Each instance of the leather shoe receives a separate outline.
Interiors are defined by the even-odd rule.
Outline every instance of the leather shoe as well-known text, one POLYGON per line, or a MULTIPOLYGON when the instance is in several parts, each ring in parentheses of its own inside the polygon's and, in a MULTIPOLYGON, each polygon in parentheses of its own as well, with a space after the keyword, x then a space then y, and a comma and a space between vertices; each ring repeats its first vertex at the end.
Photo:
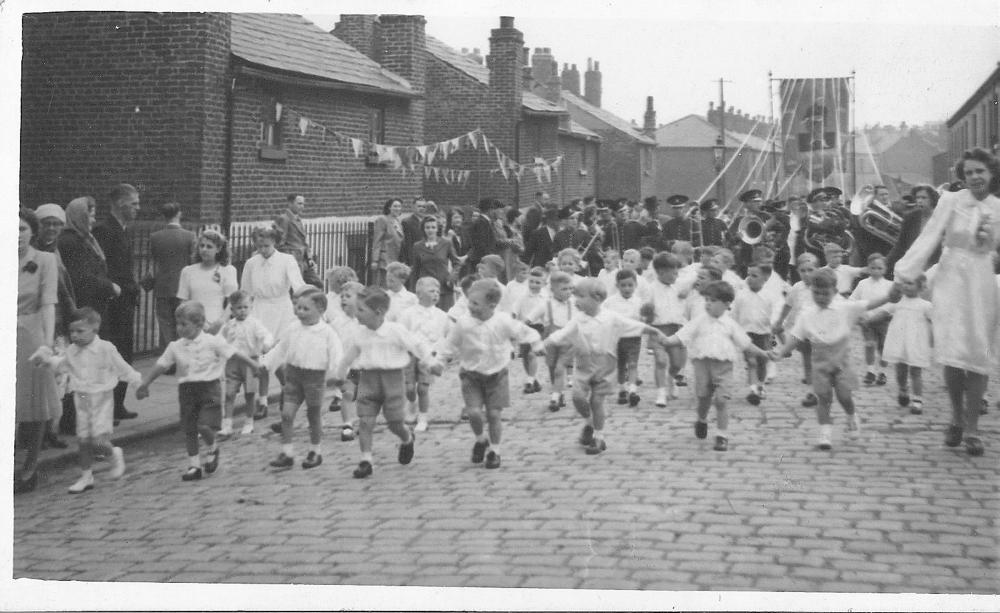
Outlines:
POLYGON ((62 449, 68 448, 68 444, 60 439, 53 433, 51 431, 44 433, 43 440, 43 448, 62 449))
POLYGON ((963 428, 956 425, 950 425, 946 433, 945 440, 945 445, 949 447, 957 447, 961 444, 963 435, 963 428))
POLYGON ((113 418, 119 420, 124 420, 133 419, 137 417, 139 413, 125 409, 123 409, 115 412, 113 418))
POLYGON ((36 489, 38 481, 38 473, 36 469, 28 479, 17 478, 14 482, 14 494, 28 493, 36 489))
POLYGON ((367 461, 361 461, 356 469, 352 473, 354 478, 359 479, 365 478, 373 474, 373 467, 371 463, 367 461))

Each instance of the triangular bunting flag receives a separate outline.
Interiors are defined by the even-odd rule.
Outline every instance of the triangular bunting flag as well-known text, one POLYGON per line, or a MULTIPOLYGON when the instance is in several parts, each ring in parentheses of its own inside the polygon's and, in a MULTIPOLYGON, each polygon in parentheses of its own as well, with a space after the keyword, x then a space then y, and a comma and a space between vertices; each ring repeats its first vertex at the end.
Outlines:
POLYGON ((534 160, 534 164, 537 166, 543 166, 547 163, 546 162, 543 158, 539 157, 535 157, 534 160))
POLYGON ((425 158, 427 165, 433 164, 435 158, 437 153, 437 144, 427 146, 427 149, 425 158))
POLYGON ((355 138, 351 138, 350 140, 353 151, 356 158, 360 156, 363 151, 364 143, 359 139, 355 138))
POLYGON ((451 183, 451 170, 447 170, 442 171, 444 172, 444 176, 445 182, 448 185, 452 184, 451 183))
POLYGON ((429 179, 432 173, 432 168, 429 166, 423 166, 424 176, 425 179, 429 179))
POLYGON ((552 168, 550 165, 543 166, 543 170, 545 181, 551 183, 552 178, 551 174, 552 168))
POLYGON ((542 183, 543 167, 536 165, 532 168, 537 182, 542 183))
POLYGON ((419 146, 415 148, 419 156, 418 160, 423 160, 427 158, 428 146, 424 145, 425 146, 419 146))
POLYGON ((299 129, 302 136, 305 136, 307 131, 309 127, 310 121, 308 118, 303 117, 299 116, 299 129))
POLYGON ((483 144, 485 153, 489 154, 490 152, 490 144, 485 134, 483 134, 482 137, 483 144))
POLYGON ((478 149, 478 145, 477 132, 473 131, 468 133, 467 137, 471 146, 475 149, 478 149))

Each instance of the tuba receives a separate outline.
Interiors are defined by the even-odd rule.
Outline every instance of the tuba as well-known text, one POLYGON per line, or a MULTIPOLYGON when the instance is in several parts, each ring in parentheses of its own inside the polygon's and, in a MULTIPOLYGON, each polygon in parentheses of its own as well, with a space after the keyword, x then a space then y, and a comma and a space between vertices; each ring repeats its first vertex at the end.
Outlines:
POLYGON ((872 198, 866 205, 859 217, 859 225, 869 233, 895 246, 899 237, 903 219, 888 206, 872 198))
POLYGON ((761 212, 756 214, 747 214, 741 220, 737 228, 737 235, 744 244, 751 245, 756 245, 762 242, 765 238, 768 232, 772 231, 775 227, 782 225, 780 221, 776 216, 766 213, 761 212))
POLYGON ((820 212, 811 212, 807 217, 805 229, 803 233, 803 241, 808 248, 817 251, 823 251, 826 244, 833 243, 838 245, 847 252, 852 251, 854 246, 854 237, 848 229, 850 225, 849 213, 843 209, 835 208, 820 212))

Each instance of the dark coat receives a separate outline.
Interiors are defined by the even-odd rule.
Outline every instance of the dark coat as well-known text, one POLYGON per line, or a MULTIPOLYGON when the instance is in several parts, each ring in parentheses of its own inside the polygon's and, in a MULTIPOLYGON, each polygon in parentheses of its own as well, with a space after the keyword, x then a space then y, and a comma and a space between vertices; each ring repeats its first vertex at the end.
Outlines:
POLYGON ((114 297, 112 282, 108 275, 106 263, 87 245, 85 240, 77 232, 66 229, 60 235, 58 241, 58 250, 67 271, 73 290, 77 307, 91 307, 104 317, 109 301, 114 297))
POLYGON ((522 226, 522 230, 525 237, 529 236, 542 225, 542 220, 543 210, 540 203, 534 202, 524 211, 524 220, 522 226))
POLYGON ((544 267, 554 257, 556 252, 554 239, 550 234, 548 226, 543 225, 530 234, 526 240, 525 249, 522 255, 522 259, 531 267, 539 266, 544 267))
POLYGON ((482 214, 473 214, 469 229, 469 247, 467 264, 470 273, 476 271, 479 263, 483 256, 497 253, 495 232, 490 218, 482 214))
POLYGON ((412 247, 418 241, 423 240, 422 223, 423 218, 419 218, 416 214, 411 214, 401 219, 401 224, 403 232, 403 240, 399 255, 401 261, 413 267, 413 263, 412 247))
POLYGON ((154 290, 157 298, 174 298, 177 294, 180 272, 183 268, 191 263, 197 241, 196 234, 177 225, 168 225, 167 227, 150 235, 149 244, 150 254, 155 265, 154 284, 154 290))
POLYGON ((454 270, 458 270, 459 262, 458 257, 451 242, 446 239, 439 239, 433 248, 427 246, 426 241, 422 240, 414 243, 410 250, 413 261, 411 279, 417 280, 423 277, 432 277, 438 280, 442 294, 453 292, 453 285, 451 281, 449 269, 449 261, 454 270))
POLYGON ((92 233, 104 252, 106 260, 108 277, 121 288, 121 294, 117 299, 124 304, 136 305, 138 297, 138 285, 134 275, 134 267, 132 249, 132 244, 129 234, 114 218, 109 218, 107 221, 94 227, 92 233))

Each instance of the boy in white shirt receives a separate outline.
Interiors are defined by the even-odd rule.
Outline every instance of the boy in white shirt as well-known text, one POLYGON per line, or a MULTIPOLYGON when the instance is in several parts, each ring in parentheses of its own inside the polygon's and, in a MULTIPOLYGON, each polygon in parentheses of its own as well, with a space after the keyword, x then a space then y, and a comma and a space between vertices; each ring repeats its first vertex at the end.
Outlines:
POLYGON ((151 371, 146 374, 136 392, 136 397, 140 400, 148 396, 148 386, 172 366, 176 368, 181 419, 190 466, 182 477, 183 481, 201 480, 204 473, 211 474, 218 469, 220 452, 214 431, 221 426, 221 382, 227 360, 234 357, 247 366, 257 375, 259 363, 230 346, 222 337, 203 332, 205 320, 204 308, 199 302, 185 301, 175 311, 178 339, 170 343, 151 371), (208 446, 207 454, 212 458, 202 465, 199 452, 199 434, 208 446))
POLYGON ((725 248, 721 248, 716 252, 711 261, 712 265, 720 270, 722 275, 721 280, 726 281, 734 290, 738 294, 744 287, 744 282, 733 270, 735 263, 735 258, 732 251, 725 248))
POLYGON ((717 415, 718 434, 713 448, 717 451, 726 451, 728 447, 728 419, 727 402, 729 398, 728 385, 732 377, 733 362, 740 357, 740 352, 747 352, 765 359, 769 356, 765 351, 753 345, 748 334, 726 314, 735 297, 732 287, 724 281, 716 281, 707 285, 702 291, 706 301, 705 314, 686 324, 663 343, 669 345, 684 344, 688 349, 693 364, 697 405, 697 419, 694 426, 696 438, 703 439, 707 437, 707 415, 714 399, 717 415))
POLYGON ((282 393, 281 431, 282 449, 277 458, 270 463, 271 467, 284 469, 293 467, 295 460, 292 440, 295 416, 302 403, 306 404, 310 436, 310 449, 302 465, 303 470, 321 465, 322 411, 324 395, 328 382, 332 384, 334 371, 343 354, 342 344, 337 334, 321 317, 327 308, 326 296, 318 289, 313 288, 302 292, 296 299, 295 312, 298 322, 288 327, 274 348, 264 356, 263 361, 269 370, 282 367, 284 374, 282 393))
MULTIPOLYGON (((340 312, 328 308, 324 315, 324 320, 334 329, 341 341, 343 350, 346 352, 358 337, 360 325, 356 318, 356 296, 366 287, 359 282, 349 281, 341 286, 339 294, 340 302, 340 312)), ((357 373, 352 371, 347 374, 347 380, 353 384, 353 390, 350 399, 345 398, 345 391, 346 385, 339 385, 327 386, 331 391, 331 401, 329 405, 329 412, 340 412, 342 421, 341 428, 341 441, 346 442, 354 440, 357 423, 357 413, 354 406, 356 400, 357 384, 357 373)))
POLYGON ((867 270, 863 267, 854 267, 842 263, 844 257, 846 253, 842 247, 832 241, 824 244, 824 258, 826 262, 825 267, 833 271, 837 280, 837 293, 843 297, 848 297, 852 290, 855 280, 867 270))
POLYGON ((388 264, 386 268, 386 291, 391 301, 389 309, 385 316, 388 321, 396 321, 400 313, 418 302, 416 295, 406 289, 405 284, 411 273, 411 268, 404 263, 396 261, 388 264))
POLYGON ((125 362, 111 342, 99 338, 97 334, 101 324, 101 316, 91 308, 85 307, 72 313, 67 324, 71 343, 62 355, 54 355, 49 347, 44 346, 31 356, 32 361, 67 373, 77 413, 76 432, 79 447, 80 479, 70 486, 69 493, 78 494, 94 488, 92 467, 95 451, 100 450, 111 458, 112 467, 109 474, 114 480, 124 475, 125 465, 122 449, 111 444, 110 439, 113 428, 113 391, 120 381, 138 383, 142 376, 125 362))
POLYGON ((577 273, 583 264, 580 254, 576 249, 570 247, 562 250, 558 253, 557 262, 559 270, 569 275, 574 286, 579 282, 586 278, 577 273))
POLYGON ((447 313, 450 319, 454 321, 468 314, 468 302, 466 296, 468 290, 474 282, 480 278, 478 274, 471 274, 465 276, 459 281, 459 285, 457 293, 458 295, 453 306, 449 309, 447 313))
MULTIPOLYGON (((867 385, 884 385, 888 382, 884 369, 887 365, 882 356, 886 336, 891 317, 885 318, 874 321, 861 323, 861 328, 865 344, 865 360, 868 368, 863 381, 867 385)), ((887 266, 886 258, 878 253, 873 253, 868 258, 868 277, 860 281, 850 296, 850 300, 874 300, 887 297, 893 289, 893 282, 884 277, 887 266)))
MULTIPOLYGON (((237 290, 228 297, 231 316, 221 328, 218 334, 238 351, 256 360, 273 346, 274 342, 272 334, 257 318, 250 315, 252 300, 249 294, 241 290, 237 290)), ((241 433, 245 435, 252 433, 254 428, 253 409, 258 383, 256 379, 247 367, 236 359, 231 359, 226 363, 225 376, 225 400, 223 410, 222 426, 218 434, 221 441, 232 435, 233 408, 240 385, 244 389, 246 417, 241 433)))
MULTIPOLYGON (((568 324, 575 311, 572 299, 573 281, 570 275, 560 270, 556 270, 549 275, 550 292, 551 296, 543 305, 540 318, 545 332, 543 336, 547 336, 568 324)), ((573 360, 572 349, 558 348, 545 353, 545 359, 550 377, 551 395, 548 407, 550 412, 556 412, 565 405, 564 392, 566 384, 566 373, 573 360)))
MULTIPOLYGON (((680 262, 677 257, 669 253, 660 253, 653 259, 653 268, 658 279, 652 284, 650 300, 643 308, 644 319, 666 335, 670 336, 676 333, 686 321, 684 298, 691 287, 680 287, 678 281, 680 262)), ((668 397, 676 398, 674 387, 687 385, 681 374, 686 360, 686 353, 683 346, 675 346, 667 347, 660 344, 654 344, 655 378, 657 389, 656 407, 666 407, 668 397)))
POLYGON ((636 294, 644 303, 649 301, 650 295, 650 283, 644 278, 641 266, 641 258, 639 250, 634 249, 630 249, 623 252, 622 256, 621 265, 621 270, 630 270, 634 272, 636 279, 636 294))
POLYGON ((527 264, 519 260, 514 264, 514 270, 509 273, 513 278, 506 284, 505 289, 503 303, 499 307, 502 311, 513 314, 517 304, 524 295, 528 293, 528 285, 527 281, 529 272, 529 268, 527 264))
POLYGON ((360 292, 355 300, 358 323, 357 337, 347 350, 335 375, 337 381, 342 382, 350 366, 358 371, 357 408, 360 424, 358 437, 362 459, 353 473, 354 478, 365 478, 373 474, 372 440, 374 427, 379 413, 384 413, 389 430, 402 441, 398 454, 399 464, 408 465, 414 456, 415 436, 413 430, 404 424, 406 404, 404 369, 409 365, 411 354, 428 365, 429 372, 436 375, 441 374, 441 367, 431 352, 431 348, 397 322, 386 321, 386 314, 390 306, 390 299, 386 291, 370 286, 360 292))
MULTIPOLYGON (((547 298, 543 292, 547 273, 543 267, 533 267, 530 272, 527 280, 528 292, 517 303, 513 314, 515 318, 521 321, 541 335, 544 331, 543 317, 547 298)), ((541 385, 537 378, 538 360, 530 346, 522 343, 519 348, 525 371, 529 379, 524 386, 523 393, 527 394, 541 392, 541 385)))
MULTIPOLYGON (((638 393, 637 376, 638 364, 642 335, 624 335, 618 342, 616 351, 619 389, 618 405, 628 404, 632 407, 637 406, 640 400, 638 393)), ((643 302, 636 292, 637 278, 633 270, 622 269, 617 272, 617 291, 606 299, 603 303, 604 310, 616 313, 624 317, 641 321, 641 309, 643 302)))
POLYGON ((597 278, 604 286, 608 296, 615 294, 617 290, 617 273, 620 269, 619 256, 617 251, 613 249, 606 249, 603 254, 604 267, 598 273, 597 278))
POLYGON ((327 291, 326 295, 328 306, 327 310, 324 314, 324 320, 329 322, 331 318, 338 318, 342 315, 341 306, 340 293, 344 284, 351 282, 358 282, 359 280, 355 271, 351 268, 347 266, 337 266, 326 272, 325 279, 327 291))
POLYGON ((574 287, 574 296, 578 311, 567 325, 549 336, 545 341, 546 349, 565 344, 573 345, 576 358, 576 366, 574 374, 573 403, 579 414, 587 420, 579 439, 589 455, 599 454, 607 449, 603 433, 606 417, 604 400, 614 389, 614 378, 618 361, 616 354, 620 340, 628 336, 636 336, 646 333, 657 335, 661 341, 667 338, 659 330, 638 320, 621 315, 614 311, 600 308, 606 297, 604 285, 595 279, 585 279, 574 287))
POLYGON ((462 395, 470 425, 476 438, 472 452, 472 463, 485 462, 485 468, 494 469, 501 465, 500 448, 502 433, 502 411, 510 406, 509 397, 508 368, 511 358, 508 349, 511 342, 529 343, 535 351, 542 351, 541 338, 537 332, 514 318, 495 312, 501 297, 499 285, 485 279, 474 282, 468 293, 470 315, 457 321, 440 347, 442 359, 459 358, 462 395), (489 436, 484 432, 484 407, 489 436))
MULTIPOLYGON (((505 272, 505 262, 501 256, 494 254, 487 254, 482 258, 477 266, 477 272, 480 278, 491 280, 497 284, 501 292, 501 297, 499 305, 508 306, 506 299, 506 288, 500 281, 500 276, 505 272)), ((509 313, 511 311, 503 311, 509 313)))
MULTIPOLYGON (((731 317, 748 335, 755 347, 768 352, 772 347, 772 317, 775 307, 775 299, 764 291, 765 280, 773 273, 769 265, 761 263, 753 263, 748 266, 745 287, 737 292, 731 308, 731 317)), ((746 400, 752 405, 757 406, 764 397, 768 361, 746 353, 748 382, 750 389, 746 400)))
MULTIPOLYGON (((441 339, 446 337, 451 325, 451 321, 446 313, 436 306, 440 297, 440 285, 436 278, 424 277, 417 281, 415 288, 419 302, 402 313, 398 321, 417 336, 424 344, 432 346, 441 339)), ((430 371, 429 365, 414 358, 411 368, 415 371, 408 379, 407 396, 412 403, 414 391, 418 404, 418 413, 415 431, 424 432, 428 429, 429 389, 435 377, 430 371), (415 390, 412 382, 415 382, 415 390)))
MULTIPOLYGON (((773 329, 773 334, 780 339, 784 337, 784 331, 793 327, 800 313, 804 307, 812 304, 811 281, 816 271, 818 260, 813 254, 806 252, 799 255, 797 259, 797 270, 801 280, 794 284, 787 294, 785 304, 773 329)), ((801 353, 803 366, 803 376, 802 383, 808 385, 812 380, 811 346, 808 339, 802 339, 795 347, 801 353)), ((816 406, 818 400, 813 391, 809 391, 800 404, 804 407, 816 406)))

